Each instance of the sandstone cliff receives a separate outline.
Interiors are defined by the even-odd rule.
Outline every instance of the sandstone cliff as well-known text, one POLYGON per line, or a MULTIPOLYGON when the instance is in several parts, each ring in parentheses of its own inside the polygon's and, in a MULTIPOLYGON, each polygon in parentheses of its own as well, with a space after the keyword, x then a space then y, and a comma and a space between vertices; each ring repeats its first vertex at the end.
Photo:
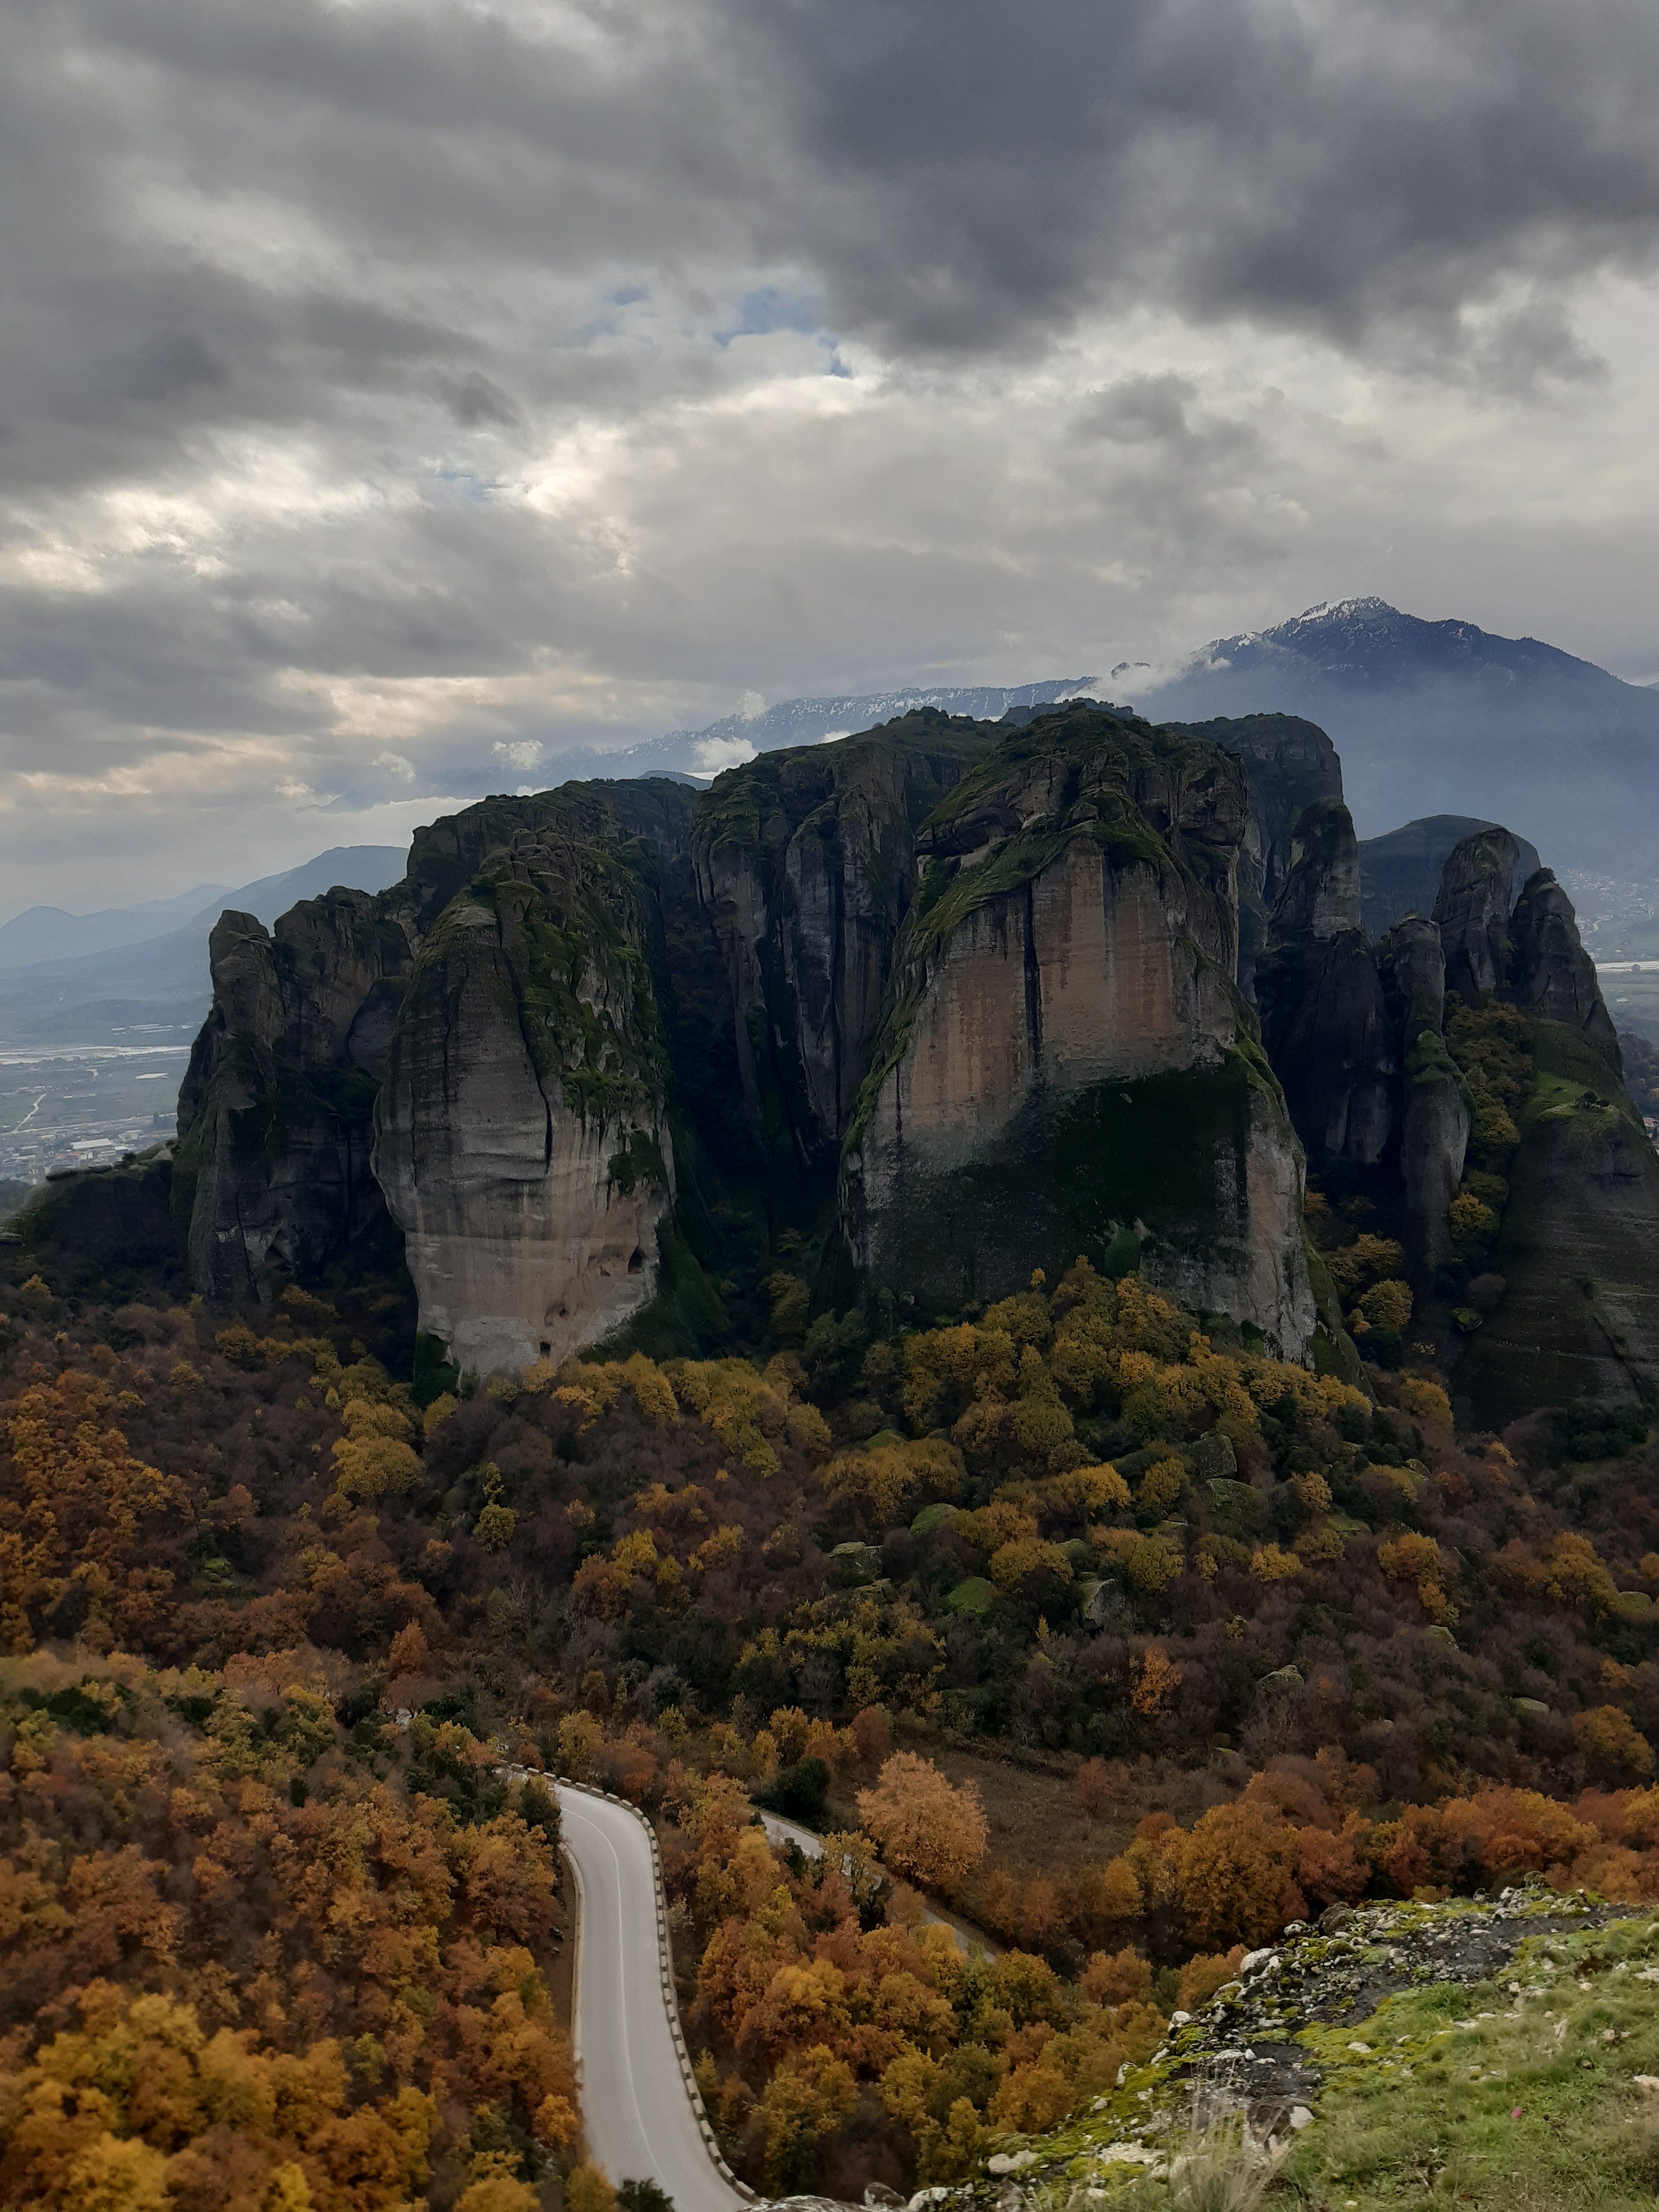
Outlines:
POLYGON ((252 918, 226 914, 212 933, 215 1000, 181 1093, 174 1200, 196 1286, 216 1296, 271 1297, 286 1282, 314 1275, 386 1224, 388 1198, 420 1297, 422 1326, 468 1364, 516 1364, 622 1322, 649 1296, 673 1169, 665 1130, 659 997, 677 1018, 672 975, 695 967, 698 945, 667 947, 692 895, 688 836, 696 793, 659 779, 487 801, 416 833, 405 879, 376 897, 340 890, 295 908, 269 934, 252 918), (377 1099, 388 1076, 393 1085, 376 1135, 377 1099))
POLYGON ((841 1218, 856 1260, 873 1281, 926 1308, 998 1297, 1023 1285, 1036 1257, 1050 1267, 1138 1248, 1143 1274, 1193 1306, 1231 1316, 1298 1358, 1310 1347, 1316 1318, 1301 1231, 1300 1149, 1232 980, 1237 952, 1237 863, 1248 819, 1249 791, 1240 763, 1215 744, 1080 706, 1033 720, 969 773, 926 825, 917 842, 926 872, 896 948, 890 1006, 842 1157, 841 1218))
POLYGON ((994 739, 986 727, 925 708, 858 738, 764 755, 719 777, 699 811, 691 843, 699 890, 724 955, 745 1109, 757 1140, 782 1139, 796 1164, 833 1160, 870 1062, 897 935, 915 890, 916 827, 994 739))
POLYGON ((1620 1086, 1617 1045, 1564 893, 1540 870, 1510 910, 1516 841, 1485 828, 1448 856, 1432 921, 1407 916, 1373 947, 1361 931, 1357 846, 1319 734, 1271 717, 1207 733, 1161 729, 1083 702, 1000 732, 927 714, 856 739, 757 761, 702 795, 669 782, 588 785, 479 805, 416 833, 405 878, 378 898, 337 891, 262 927, 228 914, 213 935, 215 1000, 183 1092, 173 1199, 198 1288, 263 1297, 377 1247, 413 1279, 423 1330, 477 1372, 569 1352, 632 1323, 678 1348, 767 1339, 776 1251, 813 1249, 831 1195, 860 1285, 841 1275, 834 1304, 888 1290, 911 1316, 999 1295, 1085 1252, 1305 1358, 1318 1320, 1302 1224, 1303 1139, 1332 1200, 1370 1199, 1379 1229, 1404 1241, 1425 1328, 1442 1327, 1476 1267, 1487 1287, 1459 1379, 1480 1409, 1522 1393, 1644 1391, 1659 1381, 1659 1299, 1643 1286, 1659 1215, 1659 1169, 1620 1086), (1493 1052, 1529 1071, 1517 1128, 1471 1097, 1493 1052), (1237 978, 1252 962, 1240 919, 1271 888, 1255 966, 1267 1052, 1237 978))
POLYGON ((1172 726, 1218 744, 1243 761, 1249 781, 1249 815, 1239 860, 1240 947, 1237 980, 1247 998, 1254 998, 1255 966, 1267 939, 1269 919, 1294 862, 1293 847, 1299 823, 1309 809, 1328 803, 1342 803, 1341 764, 1330 738, 1316 726, 1294 715, 1257 714, 1172 726))
POLYGON ((658 1228, 673 1197, 666 1114, 667 1080, 645 949, 647 928, 642 888, 625 864, 594 844, 538 829, 520 831, 443 909, 422 943, 391 1042, 375 1116, 374 1170, 404 1239, 425 1331, 441 1340, 459 1365, 478 1372, 520 1368, 539 1356, 561 1358, 627 1320, 655 1287, 658 1228))

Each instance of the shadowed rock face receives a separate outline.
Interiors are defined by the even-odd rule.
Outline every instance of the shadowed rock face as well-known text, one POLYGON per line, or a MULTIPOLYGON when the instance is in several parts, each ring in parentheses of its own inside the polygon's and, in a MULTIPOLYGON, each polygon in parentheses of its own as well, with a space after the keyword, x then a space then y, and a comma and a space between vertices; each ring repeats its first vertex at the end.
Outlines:
POLYGON ((1376 946, 1378 972, 1400 1047, 1402 1079, 1399 1169, 1403 1195, 1404 1242, 1416 1266, 1431 1270, 1443 1264, 1452 1254, 1449 1209, 1463 1175, 1471 1124, 1470 1109, 1462 1080, 1444 1044, 1446 963, 1441 934, 1431 921, 1412 915, 1394 926, 1376 946))
POLYGON ((1541 868, 1528 879, 1517 902, 1511 922, 1513 988, 1516 1004, 1546 1019, 1559 1022, 1582 1033, 1620 1076, 1623 1071, 1617 1035, 1602 998, 1593 961, 1581 945, 1573 907, 1550 870, 1541 868))
POLYGON ((184 1228, 191 1280, 210 1296, 270 1297, 288 1281, 325 1267, 383 1216, 381 1196, 369 1166, 370 1114, 392 1020, 412 962, 406 935, 376 897, 338 890, 290 910, 270 934, 253 916, 225 912, 209 940, 216 1003, 195 1045, 180 1096, 173 1204, 184 1228))
MULTIPOLYGON (((1432 915, 1445 863, 1456 846, 1469 836, 1501 826, 1487 820, 1453 815, 1437 815, 1415 819, 1383 836, 1362 841, 1359 847, 1363 927, 1376 939, 1407 914, 1432 915)), ((1527 879, 1542 866, 1534 845, 1516 836, 1517 864, 1511 883, 1511 905, 1527 879)))
POLYGON ((1398 1123, 1400 1059, 1395 1026, 1389 1018, 1375 960, 1360 924, 1358 850, 1351 818, 1340 801, 1323 800, 1306 811, 1290 844, 1290 866, 1272 915, 1255 979, 1264 1047, 1285 1090, 1287 1107, 1310 1160, 1373 1166, 1382 1159, 1398 1123))
POLYGON ((1529 1032, 1534 1076, 1521 1115, 1521 1139, 1510 1170, 1510 1194, 1492 1263, 1507 1287, 1503 1301, 1469 1343, 1454 1372, 1455 1387, 1469 1395, 1477 1419, 1496 1426, 1540 1406, 1583 1400, 1609 1404, 1659 1402, 1659 1276, 1653 1261, 1659 1243, 1659 1162, 1617 1076, 1580 1028, 1538 1020, 1529 1032))
POLYGON ((645 942, 666 875, 689 876, 688 830, 696 794, 675 784, 576 785, 525 800, 493 799, 416 833, 406 878, 377 897, 343 891, 295 907, 269 936, 252 917, 225 915, 212 935, 215 1006, 197 1043, 182 1096, 174 1196, 197 1286, 220 1296, 271 1297, 295 1277, 313 1273, 385 1220, 388 1199, 421 1298, 422 1325, 473 1365, 522 1364, 549 1342, 566 1351, 623 1320, 649 1296, 672 1176, 662 1115, 664 1076, 645 942))
POLYGON ((1249 816, 1239 856, 1238 881, 1240 945, 1237 977, 1247 999, 1254 999, 1255 968, 1267 939, 1268 921, 1294 864, 1293 845, 1298 826, 1310 809, 1343 799, 1342 766, 1329 737, 1314 724, 1292 714, 1255 714, 1170 726, 1215 743, 1245 763, 1249 781, 1249 816))
POLYGON ((1237 942, 1236 870, 1249 805, 1241 765, 1215 745, 1085 708, 1038 720, 979 765, 941 806, 917 841, 927 870, 896 952, 891 1002, 842 1160, 842 1218, 856 1259, 874 1280, 927 1307, 997 1297, 1025 1284, 1034 1256, 1062 1267, 1079 1252, 1101 1259, 1116 1237, 1140 1240, 1142 1274, 1188 1303, 1252 1324, 1295 1357, 1311 1343, 1315 1317, 1300 1231, 1301 1161, 1278 1088, 1255 1047, 1231 977, 1237 942))
MULTIPOLYGON (((1460 1358, 1453 1376, 1482 1421, 1497 1425, 1539 1406, 1579 1400, 1659 1404, 1659 1161, 1624 1087, 1619 1045, 1590 962, 1579 943, 1572 904, 1547 869, 1528 879, 1505 930, 1501 994, 1524 1015, 1528 1083, 1517 1116, 1519 1139, 1507 1166, 1508 1197, 1491 1264, 1506 1292, 1460 1358)), ((1483 899, 1483 881, 1503 854, 1470 838, 1447 863, 1452 945, 1466 946, 1462 996, 1476 1004, 1482 995, 1470 981, 1498 934, 1483 899)), ((1455 974, 1449 946, 1447 985, 1455 974)))
POLYGON ((719 939, 726 968, 746 1108, 756 1136, 763 1135, 775 1105, 799 1162, 834 1158, 869 1066, 898 932, 915 890, 916 827, 994 740, 988 729, 925 708, 858 739, 767 755, 721 776, 700 810, 692 844, 698 889, 719 939))
POLYGON ((1461 842, 1446 861, 1433 913, 1445 955, 1446 987, 1473 1001, 1494 995, 1509 980, 1510 947, 1509 920, 1513 899, 1512 887, 1519 858, 1517 843, 1506 830, 1494 829, 1478 832, 1461 842))

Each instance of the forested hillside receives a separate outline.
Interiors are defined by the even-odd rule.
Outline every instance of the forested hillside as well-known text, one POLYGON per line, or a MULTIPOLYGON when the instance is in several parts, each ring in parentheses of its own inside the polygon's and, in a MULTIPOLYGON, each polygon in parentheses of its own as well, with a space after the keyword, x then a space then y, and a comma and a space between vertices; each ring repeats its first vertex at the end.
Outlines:
POLYGON ((296 1291, 240 1321, 201 1305, 67 1304, 10 1252, 0 1334, 0 1583, 4 1591, 4 2188, 17 2203, 506 2207, 605 2196, 581 2160, 568 2046, 554 2015, 556 1818, 544 1793, 497 1778, 507 1759, 600 1781, 646 1807, 661 1832, 688 2039, 728 2154, 757 2186, 860 2191, 963 2173, 998 2130, 1043 2128, 1097 2093, 1226 1972, 1229 1955, 1339 1899, 1465 1891, 1525 1867, 1623 1897, 1659 1896, 1654 1455, 1639 1423, 1532 1419, 1498 1437, 1453 1435, 1443 1390, 1411 1369, 1407 1299, 1385 1241, 1336 1221, 1326 1236, 1341 1297, 1402 1365, 1367 1369, 1367 1390, 1207 1337, 1168 1301, 1081 1266, 950 1328, 872 1337, 857 1313, 809 1322, 799 1277, 773 1279, 775 1352, 763 1360, 572 1362, 417 1407, 318 1298, 296 1291), (756 1797, 844 1838, 822 1862, 781 1861, 750 1820, 756 1797), (916 1887, 982 1928, 1003 1954, 968 1964, 916 1887))

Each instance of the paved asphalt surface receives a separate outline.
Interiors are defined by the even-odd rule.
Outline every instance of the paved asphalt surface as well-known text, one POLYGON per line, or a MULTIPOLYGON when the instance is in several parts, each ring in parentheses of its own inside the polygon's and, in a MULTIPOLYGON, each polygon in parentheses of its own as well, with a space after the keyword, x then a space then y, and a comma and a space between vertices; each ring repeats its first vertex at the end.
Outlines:
POLYGON ((653 2179, 669 2194, 678 2212, 733 2212, 746 2203, 717 2171, 700 2131, 670 2030, 659 1971, 653 1863, 646 1835, 636 1816, 621 1806, 560 1784, 557 1790, 563 1843, 576 1870, 580 1899, 574 2033, 588 2153, 614 2185, 629 2179, 653 2179))
MULTIPOLYGON (((1000 1956, 1002 1948, 976 1926, 933 1907, 923 1905, 922 1921, 943 1926, 951 1931, 960 1950, 965 1954, 976 1948, 994 1958, 1000 1956)), ((812 1831, 768 1810, 760 1814, 764 1832, 775 1845, 793 1842, 805 1856, 816 1859, 823 1856, 823 1839, 812 1831)))

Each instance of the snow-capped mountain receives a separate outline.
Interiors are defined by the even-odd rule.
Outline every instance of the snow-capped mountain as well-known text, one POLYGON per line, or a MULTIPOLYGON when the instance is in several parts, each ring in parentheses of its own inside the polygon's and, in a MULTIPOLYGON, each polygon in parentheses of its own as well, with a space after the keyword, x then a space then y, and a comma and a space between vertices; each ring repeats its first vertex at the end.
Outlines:
POLYGON ((1215 641, 1171 671, 1121 663, 1109 679, 1111 690, 1158 721, 1278 710, 1301 714, 1328 730, 1342 756, 1346 790, 1362 836, 1380 835, 1405 821, 1438 812, 1498 818, 1534 842, 1556 867, 1627 867, 1653 875, 1659 854, 1659 695, 1537 640, 1498 637, 1462 620, 1423 621, 1372 597, 1323 604, 1273 628, 1215 641))
POLYGON ((608 755, 583 755, 581 768, 573 767, 574 755, 548 764, 565 773, 629 777, 675 772, 702 781, 754 755, 864 731, 921 707, 931 706, 952 714, 995 721, 1014 707, 1046 704, 1093 690, 1095 678, 1047 678, 1018 686, 949 687, 914 685, 868 694, 787 699, 744 713, 733 714, 700 729, 683 729, 608 755))

